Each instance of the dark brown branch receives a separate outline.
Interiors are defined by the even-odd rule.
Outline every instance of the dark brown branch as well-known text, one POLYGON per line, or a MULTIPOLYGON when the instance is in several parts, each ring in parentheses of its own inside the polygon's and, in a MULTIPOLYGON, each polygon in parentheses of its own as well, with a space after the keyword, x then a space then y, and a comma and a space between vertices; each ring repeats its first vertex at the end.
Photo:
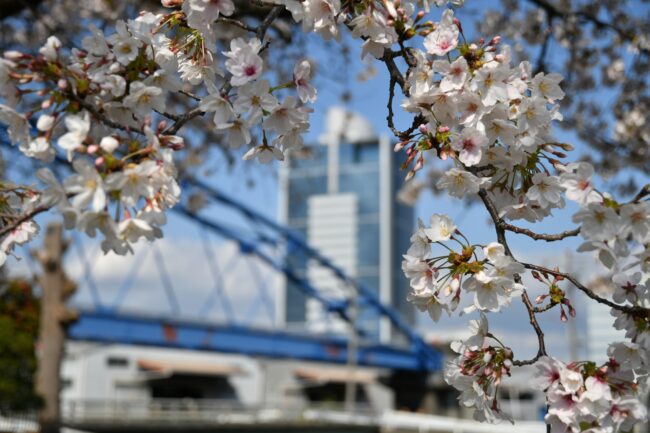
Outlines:
POLYGON ((630 203, 637 203, 647 196, 650 195, 650 184, 646 184, 636 195, 631 201, 630 203))
MULTIPOLYGON (((545 11, 550 19, 557 18, 566 19, 570 17, 576 17, 581 19, 585 22, 593 24, 597 28, 603 30, 610 30, 614 32, 623 40, 629 42, 634 42, 636 37, 633 31, 626 30, 613 23, 603 21, 591 13, 586 11, 578 11, 564 10, 548 1, 549 0, 527 0, 531 3, 537 6, 545 11)), ((642 47, 638 47, 640 51, 648 54, 648 50, 642 47)))
MULTIPOLYGON (((202 116, 204 113, 198 106, 184 114, 180 115, 173 115, 177 117, 174 123, 163 132, 163 134, 168 134, 172 135, 177 133, 184 125, 196 117, 202 116)), ((271 9, 255 31, 257 38, 263 43, 267 31, 273 22, 280 14, 284 8, 282 5, 276 5, 271 9)), ((231 87, 229 80, 227 80, 222 86, 220 90, 221 95, 225 95, 230 91, 231 87)))
POLYGON ((395 81, 399 85, 402 90, 403 94, 408 97, 409 96, 409 92, 406 86, 405 80, 394 60, 395 54, 391 51, 386 50, 382 56, 381 61, 385 63, 390 76, 390 79, 395 81))
POLYGON ((235 26, 252 33, 256 33, 257 29, 254 27, 250 26, 239 20, 223 16, 222 16, 217 19, 217 22, 220 22, 228 24, 235 26))
MULTIPOLYGON (((524 288, 521 297, 529 316, 529 321, 535 332, 538 340, 538 349, 537 353, 533 358, 526 360, 513 360, 513 365, 520 366, 533 364, 543 356, 547 356, 544 337, 544 334, 537 320, 535 308, 532 303, 526 290, 524 288)), ((501 220, 497 208, 490 199, 486 190, 482 188, 479 191, 479 196, 483 202, 494 223, 498 242, 504 246, 505 254, 516 260, 512 254, 506 239, 505 230, 499 223, 501 220)), ((515 279, 516 283, 521 283, 521 277, 516 274, 515 279)))
POLYGON ((280 5, 275 5, 270 11, 259 26, 256 31, 256 35, 259 40, 263 42, 267 31, 273 22, 280 14, 284 8, 284 7, 280 5))
POLYGON ((540 313, 545 312, 551 309, 557 305, 559 305, 559 303, 550 302, 550 303, 545 306, 541 307, 535 307, 534 309, 535 313, 540 313))
POLYGON ((523 228, 507 223, 500 218, 497 223, 497 224, 506 230, 514 233, 521 234, 525 235, 535 240, 543 240, 548 242, 559 241, 565 239, 569 237, 577 236, 580 232, 580 228, 565 231, 560 233, 554 234, 539 234, 532 231, 528 229, 523 228))
POLYGON ((169 127, 163 131, 163 135, 173 135, 177 133, 185 124, 194 118, 203 115, 204 111, 197 107, 181 115, 177 116, 177 120, 169 127))
POLYGON ((637 317, 644 318, 647 320, 650 319, 650 310, 642 307, 620 305, 603 298, 597 295, 590 289, 579 282, 572 276, 568 274, 537 265, 519 262, 528 269, 548 273, 548 274, 564 278, 571 282, 574 286, 595 301, 608 306, 612 308, 637 317))
POLYGON ((44 206, 40 206, 27 213, 23 214, 19 217, 12 223, 5 226, 0 229, 0 237, 4 236, 15 229, 23 223, 32 219, 37 215, 46 211, 49 210, 49 207, 44 206))
POLYGON ((87 102, 82 98, 72 92, 68 92, 68 97, 77 103, 83 108, 89 112, 98 120, 111 128, 117 129, 128 132, 134 132, 144 136, 144 132, 140 129, 131 127, 127 127, 119 123, 115 122, 110 119, 95 106, 87 102))
POLYGON ((526 360, 513 360, 513 365, 517 366, 532 365, 543 356, 547 356, 545 345, 544 334, 536 318, 536 310, 532 303, 526 290, 524 288, 521 297, 523 302, 528 312, 529 318, 529 322, 534 329, 538 340, 538 349, 537 353, 533 358, 526 360))

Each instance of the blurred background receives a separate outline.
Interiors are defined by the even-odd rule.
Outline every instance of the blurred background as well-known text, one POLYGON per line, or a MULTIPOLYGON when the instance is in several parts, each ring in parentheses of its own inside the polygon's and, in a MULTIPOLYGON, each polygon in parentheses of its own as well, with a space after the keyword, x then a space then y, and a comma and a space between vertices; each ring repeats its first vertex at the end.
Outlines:
MULTIPOLYGON (((457 392, 442 379, 442 366, 451 356, 448 343, 466 335, 467 318, 443 318, 436 324, 405 301, 409 286, 401 271, 401 259, 419 217, 426 222, 432 213, 447 213, 474 244, 494 241, 493 228, 479 205, 442 196, 433 186, 443 165, 433 161, 408 184, 386 124, 387 74, 382 65, 360 60, 358 45, 344 36, 341 44, 327 43, 295 30, 287 14, 270 31, 276 43, 268 56, 269 75, 283 83, 298 58, 312 61, 318 93, 306 148, 283 163, 265 166, 240 161, 243 151, 229 149, 223 137, 194 121, 186 131, 188 145, 180 160, 184 201, 170 214, 163 240, 139 244, 131 256, 104 255, 97 241, 83 234, 63 232, 53 216, 42 216, 40 237, 6 262, 0 290, 0 431, 38 431, 40 421, 47 431, 129 432, 216 431, 431 432, 543 431, 544 396, 529 385, 534 371, 519 368, 501 389, 503 408, 520 422, 516 425, 483 426, 472 421, 470 412, 458 406, 457 392), (60 264, 46 279, 38 257, 60 264)), ((501 34, 513 47, 513 57, 529 59, 536 71, 561 72, 566 78, 563 128, 556 131, 558 140, 577 146, 572 159, 586 159, 598 166, 600 187, 622 194, 634 194, 648 180, 650 135, 647 123, 648 1, 471 1, 457 12, 468 36, 501 34)), ((49 34, 56 34, 65 45, 79 45, 91 22, 110 34, 114 19, 132 17, 141 9, 158 10, 159 1, 0 0, 0 48, 36 51, 49 34)), ((578 314, 563 324, 556 309, 540 318, 550 353, 565 361, 583 359, 606 360, 606 344, 622 337, 613 330, 609 311, 587 301, 565 284, 578 314)), ((577 273, 583 282, 605 297, 610 289, 599 282, 604 273, 587 254, 572 253, 581 242, 570 238, 557 246, 511 235, 509 239, 515 258, 577 273)), ((521 359, 535 355, 537 342, 523 307, 514 304, 508 311, 490 318, 492 329, 521 359)), ((38 167, 2 143, 3 178, 25 180, 38 167)), ((574 207, 568 206, 535 229, 546 233, 570 229, 574 207)), ((238 1, 238 18, 255 23, 267 10, 254 2, 238 1)), ((412 121, 396 107, 396 124, 401 130, 412 121)), ((187 108, 185 98, 169 102, 179 113, 187 108)), ((542 292, 532 279, 525 280, 533 297, 542 292)), ((232 38, 237 29, 224 27, 224 39, 232 38)))

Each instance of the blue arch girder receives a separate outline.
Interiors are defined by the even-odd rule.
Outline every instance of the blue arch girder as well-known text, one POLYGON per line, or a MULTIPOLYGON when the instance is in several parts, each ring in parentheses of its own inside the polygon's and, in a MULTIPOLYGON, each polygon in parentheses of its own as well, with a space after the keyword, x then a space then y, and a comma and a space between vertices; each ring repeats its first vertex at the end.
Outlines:
MULTIPOLYGON (((313 336, 284 332, 221 324, 212 324, 184 321, 172 321, 163 317, 145 317, 141 315, 95 311, 80 311, 79 320, 68 329, 68 338, 72 340, 147 346, 227 353, 231 353, 270 358, 303 360, 343 364, 348 361, 348 343, 346 339, 334 336, 313 336)), ((378 344, 360 346, 357 350, 357 364, 366 366, 413 371, 437 371, 441 367, 439 358, 420 359, 413 351, 378 344)))
MULTIPOLYGON (((215 202, 237 211, 246 219, 269 232, 244 233, 221 221, 216 221, 191 211, 181 203, 172 210, 209 230, 237 243, 242 254, 253 255, 286 277, 309 297, 316 299, 329 311, 350 322, 347 312, 348 300, 325 298, 307 279, 300 276, 284 261, 274 259, 264 248, 284 245, 289 249, 298 250, 311 260, 332 271, 342 283, 357 291, 357 305, 371 308, 390 321, 394 328, 407 341, 407 347, 401 348, 375 343, 364 337, 358 349, 359 364, 409 370, 436 371, 442 368, 442 354, 426 343, 393 308, 381 303, 376 292, 348 276, 329 259, 310 246, 299 235, 204 182, 190 178, 184 178, 180 185, 202 193, 215 202)), ((110 307, 96 304, 94 310, 81 310, 79 320, 70 326, 68 332, 71 339, 113 343, 132 344, 238 353, 272 357, 301 359, 331 362, 345 362, 347 358, 347 340, 341 337, 318 337, 232 325, 219 325, 181 321, 163 317, 150 317, 122 312, 117 304, 110 307)), ((0 144, 17 153, 17 149, 10 144, 5 126, 0 125, 0 144)), ((59 168, 70 170, 70 165, 66 159, 57 154, 55 162, 59 168)), ((358 335, 365 337, 362 329, 353 324, 358 335)), ((119 297, 125 297, 128 287, 119 297)))

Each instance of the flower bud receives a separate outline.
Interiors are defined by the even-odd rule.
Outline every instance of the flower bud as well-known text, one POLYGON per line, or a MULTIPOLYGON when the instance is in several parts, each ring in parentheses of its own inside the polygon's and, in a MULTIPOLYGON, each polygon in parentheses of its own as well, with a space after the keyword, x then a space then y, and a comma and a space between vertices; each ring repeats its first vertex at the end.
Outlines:
POLYGON ((498 54, 495 56, 495 60, 500 63, 503 63, 505 60, 505 56, 502 54, 498 54))
POLYGON ((414 171, 418 171, 423 168, 424 162, 423 157, 421 154, 416 163, 416 164, 413 169, 414 171))
POLYGON ((112 153, 119 147, 119 143, 118 140, 113 137, 109 136, 107 136, 102 138, 100 142, 100 146, 104 151, 108 153, 112 153))
POLYGON ((14 50, 9 50, 11 51, 5 51, 3 55, 5 59, 10 60, 19 60, 23 58, 24 58, 24 54, 18 51, 14 50))
POLYGON ((90 154, 94 154, 101 148, 96 144, 92 144, 87 147, 87 153, 90 154))
POLYGON ((415 175, 415 174, 414 170, 410 170, 405 177, 405 181, 408 181, 412 179, 415 175))
POLYGON ((463 31, 461 23, 459 19, 455 17, 453 20, 454 23, 458 28, 461 34, 463 31))
POLYGON ((67 80, 63 79, 59 79, 57 83, 57 87, 61 90, 65 90, 68 86, 68 84, 67 80))
POLYGON ((488 45, 498 45, 501 41, 501 36, 497 35, 492 38, 488 45))
POLYGON ((173 8, 181 6, 184 2, 184 0, 161 0, 162 7, 173 8))
POLYGON ((426 134, 428 131, 428 125, 426 124, 421 124, 418 129, 422 134, 426 134))
POLYGON ((95 166, 98 167, 102 166, 105 162, 105 158, 102 156, 97 158, 96 157, 94 164, 95 162, 95 166))
POLYGON ((405 141, 398 142, 394 147, 394 152, 398 152, 402 150, 409 142, 409 140, 403 140, 405 141))

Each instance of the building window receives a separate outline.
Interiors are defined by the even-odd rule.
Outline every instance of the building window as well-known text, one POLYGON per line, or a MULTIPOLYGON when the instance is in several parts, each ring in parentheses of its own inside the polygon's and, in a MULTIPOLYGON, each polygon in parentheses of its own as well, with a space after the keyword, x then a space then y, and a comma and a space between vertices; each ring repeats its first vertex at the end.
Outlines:
POLYGON ((61 381, 61 387, 62 389, 66 389, 72 387, 73 383, 72 379, 63 377, 61 381))
POLYGON ((129 363, 128 359, 123 357, 108 357, 107 360, 107 366, 112 367, 127 367, 129 363))

